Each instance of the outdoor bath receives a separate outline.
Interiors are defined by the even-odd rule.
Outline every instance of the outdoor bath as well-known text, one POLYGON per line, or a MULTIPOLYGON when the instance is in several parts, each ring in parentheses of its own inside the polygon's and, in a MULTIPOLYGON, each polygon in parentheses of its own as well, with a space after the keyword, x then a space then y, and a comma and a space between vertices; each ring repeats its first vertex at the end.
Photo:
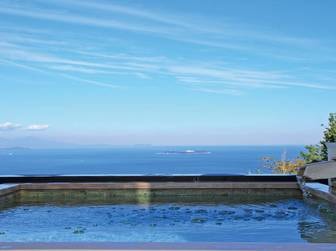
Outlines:
POLYGON ((113 242, 118 243, 150 242, 159 243, 229 243, 233 242, 248 243, 335 243, 336 229, 336 214, 333 206, 329 202, 314 198, 303 196, 294 176, 289 175, 233 176, 205 176, 72 176, 28 177, 12 176, 0 177, 8 183, 2 187, 0 219, 0 242, 49 243, 65 242, 70 243, 86 242, 95 243, 113 242), (40 183, 42 179, 49 181, 40 183))

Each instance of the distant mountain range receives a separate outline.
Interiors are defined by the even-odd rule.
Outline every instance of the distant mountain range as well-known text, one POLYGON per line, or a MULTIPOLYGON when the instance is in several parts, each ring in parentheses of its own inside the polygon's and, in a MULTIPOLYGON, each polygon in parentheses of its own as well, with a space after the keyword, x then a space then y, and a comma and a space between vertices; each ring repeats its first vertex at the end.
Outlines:
POLYGON ((14 148, 18 149, 35 148, 65 148, 76 147, 79 145, 62 142, 34 137, 22 137, 20 138, 0 138, 0 148, 14 148))
POLYGON ((128 147, 147 148, 152 146, 151 144, 147 144, 125 145, 103 144, 79 144, 63 142, 50 139, 46 139, 35 137, 30 137, 10 138, 6 138, 0 137, 0 149, 15 149, 19 150, 30 149, 40 149, 63 148, 109 148, 128 147))

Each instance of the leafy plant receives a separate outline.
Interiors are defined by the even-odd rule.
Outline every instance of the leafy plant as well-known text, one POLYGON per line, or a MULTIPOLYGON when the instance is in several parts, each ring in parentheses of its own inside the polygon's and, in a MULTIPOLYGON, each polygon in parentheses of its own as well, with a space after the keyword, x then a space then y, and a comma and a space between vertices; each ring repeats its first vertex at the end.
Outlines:
POLYGON ((299 158, 294 160, 288 161, 290 160, 283 160, 277 161, 275 160, 271 157, 265 157, 264 159, 263 157, 264 163, 264 167, 268 169, 271 169, 274 173, 283 174, 295 174, 297 173, 299 168, 305 165, 305 161, 299 158))
MULTIPOLYGON (((336 113, 329 113, 328 125, 324 130, 323 135, 323 139, 321 140, 319 145, 311 145, 305 146, 306 150, 305 152, 300 152, 300 156, 307 164, 320 161, 326 161, 328 158, 328 150, 326 144, 326 143, 331 142, 336 142, 336 113)), ((323 123, 322 126, 324 126, 323 123)))
POLYGON ((287 160, 287 152, 285 151, 284 150, 281 156, 281 160, 276 160, 272 157, 267 157, 263 158, 264 164, 264 168, 271 169, 274 173, 283 174, 295 174, 297 173, 299 168, 305 165, 306 162, 303 159, 297 158, 293 160, 287 160))
MULTIPOLYGON (((327 160, 328 158, 328 153, 326 145, 327 142, 336 142, 336 113, 330 113, 329 116, 329 121, 328 125, 325 129, 323 134, 324 134, 322 141, 320 142, 321 144, 321 154, 322 160, 327 160)), ((322 126, 324 126, 323 124, 322 126)))
POLYGON ((323 133, 324 134, 323 138, 319 144, 315 145, 309 145, 305 146, 305 151, 300 153, 299 157, 293 160, 287 160, 286 156, 286 152, 283 153, 281 160, 276 160, 271 157, 263 157, 263 167, 271 170, 276 173, 287 174, 296 174, 299 168, 307 164, 315 162, 323 161, 328 159, 328 153, 326 145, 327 142, 336 142, 336 113, 330 113, 329 116, 328 125, 325 129, 323 133))
POLYGON ((304 163, 309 163, 318 162, 323 160, 322 151, 322 147, 319 145, 307 145, 306 147, 305 145, 306 152, 300 152, 300 157, 306 162, 304 163))

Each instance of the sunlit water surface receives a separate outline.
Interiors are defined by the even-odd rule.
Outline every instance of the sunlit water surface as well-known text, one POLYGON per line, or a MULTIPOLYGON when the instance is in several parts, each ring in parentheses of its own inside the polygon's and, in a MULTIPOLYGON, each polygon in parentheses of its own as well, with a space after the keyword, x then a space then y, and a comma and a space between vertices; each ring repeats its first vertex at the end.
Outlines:
POLYGON ((19 174, 243 174, 260 172, 267 173, 271 173, 270 169, 264 168, 262 159, 269 156, 275 159, 279 159, 282 157, 288 159, 295 159, 303 148, 302 146, 220 146, 216 147, 204 146, 179 146, 177 147, 169 146, 167 147, 148 147, 140 148, 138 147, 101 149, 46 149, 42 150, 34 149, 0 149, 0 175, 19 174), (187 153, 188 150, 201 151, 197 153, 187 153))
POLYGON ((336 212, 327 204, 310 200, 305 201, 295 198, 253 203, 230 203, 214 204, 204 203, 190 204, 176 203, 144 204, 113 204, 101 205, 97 204, 81 205, 42 204, 38 205, 20 205, 0 211, 0 241, 101 241, 124 242, 241 242, 336 242, 336 212))

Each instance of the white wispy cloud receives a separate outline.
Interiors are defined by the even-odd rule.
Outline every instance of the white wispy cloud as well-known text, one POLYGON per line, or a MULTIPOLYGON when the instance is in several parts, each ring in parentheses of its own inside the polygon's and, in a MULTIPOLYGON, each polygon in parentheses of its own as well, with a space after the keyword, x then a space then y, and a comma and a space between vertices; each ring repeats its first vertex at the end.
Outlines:
POLYGON ((74 24, 89 26, 124 30, 132 32, 140 32, 178 41, 228 49, 254 51, 258 53, 265 49, 265 44, 270 46, 270 43, 290 45, 294 46, 298 49, 305 47, 309 49, 312 45, 322 47, 319 42, 310 38, 302 38, 281 34, 277 34, 267 31, 256 31, 255 27, 240 25, 231 22, 221 23, 202 18, 198 16, 191 16, 186 19, 187 14, 183 13, 178 14, 164 13, 157 10, 147 10, 142 8, 119 5, 109 2, 75 1, 49 1, 56 6, 53 11, 46 9, 40 9, 32 7, 28 8, 27 6, 21 7, 5 4, 0 5, 0 12, 9 15, 14 15, 37 19, 74 24), (246 41, 246 38, 261 43, 261 49, 252 48, 246 41), (89 14, 94 10, 108 14, 98 17, 89 14), (77 8, 69 9, 72 6, 79 7, 85 10, 78 13, 77 8), (121 13, 121 17, 114 14, 121 13), (64 12, 66 6, 68 10, 64 12), (206 39, 203 38, 206 34, 206 39), (130 18, 124 18, 126 16, 130 18))
POLYGON ((97 86, 102 87, 113 88, 113 89, 117 88, 121 88, 120 86, 107 83, 105 83, 93 80, 85 79, 69 75, 65 74, 61 74, 62 77, 78 82, 82 83, 86 83, 97 86))
POLYGON ((23 69, 28 70, 39 73, 50 75, 56 75, 64 78, 67 79, 75 81, 76 83, 89 84, 101 87, 113 88, 120 88, 120 86, 102 82, 93 80, 85 79, 78 77, 73 76, 68 74, 63 73, 61 74, 56 74, 47 70, 39 69, 41 68, 34 67, 20 63, 15 62, 8 60, 0 59, 0 62, 3 62, 23 69))
POLYGON ((47 130, 49 127, 49 125, 45 124, 33 124, 28 126, 27 125, 26 130, 33 131, 40 131, 47 130))
POLYGON ((68 13, 64 14, 61 12, 53 12, 45 10, 43 12, 39 10, 35 9, 28 10, 30 9, 13 8, 2 6, 0 6, 0 13, 20 16, 32 18, 36 19, 53 21, 67 23, 83 25, 105 28, 109 28, 139 32, 143 32, 161 34, 170 34, 173 30, 169 31, 166 29, 162 29, 162 26, 148 25, 141 25, 135 22, 134 23, 119 21, 115 19, 109 18, 98 18, 80 15, 72 13, 68 13))
POLYGON ((239 86, 251 88, 276 88, 297 87, 313 89, 336 90, 336 86, 331 84, 327 85, 318 83, 313 83, 300 80, 290 75, 268 70, 257 70, 233 68, 201 65, 177 65, 168 69, 177 75, 177 77, 181 82, 197 84, 220 84, 232 86, 239 86))
POLYGON ((235 96, 239 96, 243 94, 243 92, 239 90, 231 89, 222 89, 204 88, 195 88, 192 90, 199 92, 209 93, 216 94, 221 94, 235 96))
MULTIPOLYGON (((159 23, 167 24, 174 27, 178 27, 180 31, 187 30, 192 33, 209 34, 214 34, 217 38, 221 36, 230 37, 253 38, 262 41, 268 41, 299 46, 313 46, 319 45, 318 41, 311 38, 304 38, 293 36, 274 34, 270 32, 264 32, 256 31, 255 27, 247 26, 244 29, 243 25, 238 25, 228 21, 224 23, 219 23, 212 20, 210 21, 199 16, 191 15, 184 13, 175 14, 163 12, 159 10, 151 10, 145 9, 140 6, 119 5, 112 2, 100 1, 58 0, 51 0, 51 2, 59 6, 73 6, 86 9, 87 10, 97 10, 101 13, 104 12, 117 13, 132 17, 159 23)), ((194 43, 206 44, 212 46, 224 46, 231 47, 226 43, 222 43, 225 41, 205 43, 210 40, 192 40, 184 39, 184 41, 188 41, 194 43)), ((232 48, 243 48, 235 46, 235 43, 231 43, 232 48)), ((156 31, 157 33, 161 33, 161 31, 156 31)), ((170 35, 174 35, 172 32, 170 35)), ((177 38, 173 36, 172 38, 177 38)))
MULTIPOLYGON (((224 60, 219 61, 208 59, 205 65, 202 58, 193 57, 188 59, 169 54, 169 51, 162 55, 148 53, 144 55, 140 53, 110 53, 111 45, 106 43, 100 49, 95 36, 90 44, 79 39, 68 44, 66 39, 56 39, 64 34, 62 30, 55 30, 55 37, 47 29, 42 31, 31 29, 26 32, 21 27, 19 35, 9 29, 0 26, 1 31, 0 44, 0 61, 22 69, 29 70, 39 73, 56 75, 69 80, 74 83, 90 84, 94 86, 112 88, 118 88, 122 86, 114 84, 114 75, 124 75, 153 81, 158 77, 169 77, 177 82, 195 91, 233 95, 239 95, 254 88, 300 88, 330 90, 336 90, 331 80, 327 81, 320 76, 309 80, 296 73, 285 72, 277 70, 276 66, 266 67, 251 64, 247 65, 229 64, 224 60), (105 74, 104 82, 98 81, 100 74, 105 74)), ((322 51, 320 41, 314 39, 258 30, 258 28, 236 23, 232 20, 219 23, 209 18, 205 20, 198 16, 178 13, 169 13, 161 10, 145 9, 140 6, 117 4, 107 1, 51 0, 47 2, 37 0, 29 2, 15 2, 5 1, 0 4, 0 13, 48 21, 79 25, 92 28, 116 29, 143 35, 148 35, 177 41, 184 43, 214 48, 224 55, 228 50, 232 50, 266 56, 277 60, 298 61, 303 60, 308 61, 310 53, 322 51), (295 53, 303 50, 308 53, 295 53), (255 42, 255 46, 251 46, 251 41, 255 42), (44 3, 39 5, 35 3, 44 3)), ((89 33, 95 29, 87 29, 89 33)), ((325 57, 333 57, 332 53, 325 57)), ((150 47, 145 49, 150 52, 150 47)))
POLYGON ((90 74, 107 74, 116 73, 112 71, 110 71, 102 70, 85 67, 70 65, 50 65, 52 66, 48 66, 48 68, 54 70, 62 72, 72 72, 90 74))
POLYGON ((10 131, 19 129, 33 131, 38 131, 47 130, 49 127, 49 125, 45 124, 35 124, 29 125, 25 127, 20 124, 9 122, 3 122, 5 123, 0 123, 0 131, 10 131))
MULTIPOLYGON (((123 74, 128 75, 131 73, 135 76, 145 79, 150 79, 150 75, 156 74, 174 77, 178 82, 192 84, 197 84, 197 89, 206 92, 216 92, 208 90, 221 90, 224 86, 236 89, 238 88, 280 88, 297 87, 313 89, 336 90, 335 85, 309 82, 297 79, 290 74, 272 70, 243 68, 236 66, 231 67, 218 65, 218 62, 208 62, 207 64, 191 62, 187 60, 182 60, 170 59, 166 57, 143 57, 135 55, 110 55, 104 56, 98 53, 79 53, 87 54, 88 58, 76 59, 69 59, 58 56, 33 52, 15 44, 0 42, 0 55, 6 56, 10 59, 0 61, 6 62, 25 69, 46 74, 55 74, 55 71, 59 71, 58 76, 81 83, 89 84, 101 87, 116 88, 121 88, 117 85, 71 75, 66 72, 73 72, 98 75, 101 74, 123 74), (18 63, 18 61, 35 63, 39 63, 39 67, 32 66, 22 63, 18 63), (216 84, 216 89, 209 89, 208 84, 216 84), (92 63, 91 56, 96 57, 92 63), (112 58, 117 60, 111 61, 112 58)), ((222 91, 224 93, 233 93, 230 91, 222 91)), ((194 85, 191 89, 195 89, 194 85)))
POLYGON ((119 13, 135 17, 152 20, 152 21, 159 22, 176 25, 181 25, 183 26, 187 24, 178 20, 178 17, 161 13, 157 13, 139 8, 132 8, 128 6, 120 5, 110 2, 106 3, 97 1, 94 2, 90 1, 81 1, 71 0, 63 1, 65 0, 55 1, 52 0, 53 3, 59 5, 71 5, 79 7, 91 9, 95 9, 104 12, 110 12, 119 13))
MULTIPOLYGON (((214 47, 221 49, 236 50, 281 60, 292 60, 296 61, 300 60, 307 59, 307 53, 311 54, 315 51, 325 50, 326 47, 318 40, 311 38, 291 36, 292 35, 274 33, 268 30, 260 31, 258 27, 254 27, 244 24, 239 24, 233 20, 227 20, 223 23, 208 18, 204 18, 186 13, 169 13, 153 9, 152 10, 141 8, 141 6, 116 4, 109 1, 85 1, 71 0, 67 1, 63 0, 58 1, 54 0, 48 2, 50 8, 40 7, 45 5, 45 1, 30 1, 36 5, 24 3, 10 4, 10 2, 0 4, 0 13, 50 21, 59 22, 112 29, 117 29, 157 36, 167 39, 204 46, 214 47), (287 49, 280 53, 283 46, 287 49), (249 42, 254 41, 253 47, 249 42), (97 18, 97 13, 101 14, 97 18), (44 4, 38 5, 39 2, 44 4)), ((34 38, 29 37, 24 40, 33 42, 34 38)), ((36 43, 41 43, 44 39, 36 39, 36 43)), ((61 43, 64 41, 49 41, 52 43, 61 43)))
POLYGON ((134 75, 141 79, 150 79, 152 78, 148 75, 140 72, 135 72, 134 75))
POLYGON ((77 70, 78 71, 93 71, 98 69, 103 70, 110 70, 114 71, 116 70, 131 71, 135 70, 139 72, 146 71, 150 71, 157 70, 161 67, 153 62, 142 62, 135 58, 130 57, 132 56, 122 58, 116 56, 114 61, 91 60, 90 58, 86 59, 70 59, 62 57, 55 55, 51 55, 46 53, 36 52, 28 49, 24 47, 13 43, 3 42, 0 41, 0 55, 10 59, 29 62, 39 63, 45 67, 52 69, 56 69, 60 67, 70 66, 77 67, 72 69, 73 71, 77 70))
POLYGON ((21 125, 19 124, 14 123, 10 122, 5 122, 1 124, 0 125, 0 131, 8 131, 17 129, 21 128, 21 125))
POLYGON ((102 53, 90 51, 78 50, 73 51, 77 54, 93 57, 95 59, 110 59, 112 60, 138 62, 153 63, 157 64, 167 60, 167 57, 162 56, 158 56, 132 55, 124 53, 115 54, 109 53, 108 52, 102 53))

